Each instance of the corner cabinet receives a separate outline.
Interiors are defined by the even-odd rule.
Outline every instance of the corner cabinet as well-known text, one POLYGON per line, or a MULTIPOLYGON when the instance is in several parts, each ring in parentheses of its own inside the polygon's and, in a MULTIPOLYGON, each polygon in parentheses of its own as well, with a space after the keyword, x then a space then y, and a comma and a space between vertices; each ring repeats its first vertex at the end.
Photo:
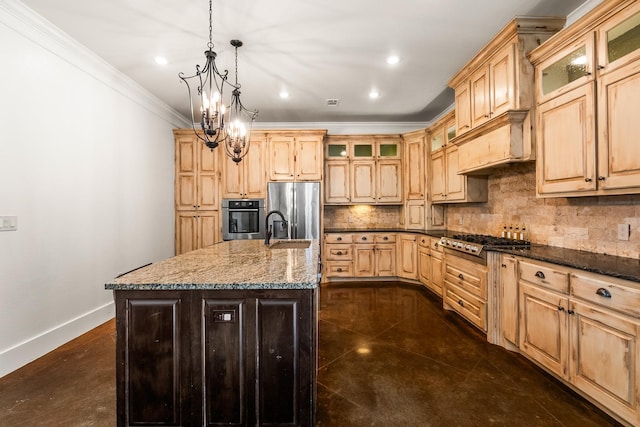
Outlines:
POLYGON ((115 291, 117 346, 117 426, 152 425, 269 425, 314 426, 314 404, 315 400, 317 296, 315 290, 195 291, 115 291))
POLYGON ((400 136, 374 135, 352 135, 348 136, 328 136, 325 155, 325 174, 326 178, 324 194, 325 204, 401 204, 403 200, 402 187, 402 175, 401 142, 400 136))
POLYGON ((176 255, 217 243, 221 241, 221 232, 219 212, 219 183, 220 179, 218 150, 210 150, 194 133, 192 129, 174 129, 175 145, 175 251, 176 255))
POLYGON ((540 197, 556 197, 631 194, 640 193, 640 147, 636 140, 636 117, 632 112, 640 110, 640 3, 629 0, 617 0, 601 3, 590 12, 531 53, 531 59, 535 67, 538 110, 535 123, 538 137, 537 192, 540 197))
POLYGON ((323 142, 326 131, 284 131, 280 132, 269 132, 268 137, 268 154, 269 178, 273 181, 322 181, 323 175, 323 142))
POLYGON ((433 125, 429 130, 431 150, 430 175, 430 186, 432 203, 452 203, 483 202, 488 200, 487 177, 467 176, 458 174, 459 168, 459 147, 451 141, 456 137, 455 117, 452 111, 433 125))

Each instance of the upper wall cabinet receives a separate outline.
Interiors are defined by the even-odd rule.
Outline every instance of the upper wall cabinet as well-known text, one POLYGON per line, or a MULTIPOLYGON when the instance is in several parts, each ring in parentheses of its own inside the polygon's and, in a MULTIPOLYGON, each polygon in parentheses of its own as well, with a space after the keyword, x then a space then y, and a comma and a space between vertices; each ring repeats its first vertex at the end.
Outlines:
POLYGON ((637 113, 640 109, 640 3, 636 0, 613 0, 602 3, 578 21, 549 40, 545 44, 531 52, 531 60, 535 67, 537 100, 538 104, 535 124, 537 136, 537 192, 540 197, 558 197, 640 193, 640 146, 637 142, 637 113))
POLYGON ((454 112, 452 111, 436 122, 428 130, 430 144, 429 181, 431 202, 435 204, 450 203, 484 202, 488 197, 486 177, 467 176, 459 174, 460 147, 456 142, 456 130, 454 112))
POLYGON ((534 78, 533 67, 527 58, 529 52, 562 28, 565 20, 561 18, 535 18, 523 17, 514 19, 506 26, 473 58, 450 80, 449 86, 455 89, 457 138, 455 142, 459 147, 459 157, 458 172, 462 174, 487 174, 490 169, 506 163, 531 160, 535 158, 529 113, 534 105, 534 78))
POLYGON ((222 154, 222 181, 222 198, 262 198, 266 197, 266 165, 265 158, 267 137, 264 132, 254 130, 251 134, 251 138, 248 152, 241 162, 236 163, 228 156, 222 154))
POLYGON ((323 141, 326 131, 286 131, 269 133, 268 155, 269 177, 271 181, 321 181, 323 170, 323 141))
POLYGON ((328 136, 325 155, 325 204, 401 204, 403 200, 402 187, 401 139, 399 135, 352 135, 348 136, 328 136))

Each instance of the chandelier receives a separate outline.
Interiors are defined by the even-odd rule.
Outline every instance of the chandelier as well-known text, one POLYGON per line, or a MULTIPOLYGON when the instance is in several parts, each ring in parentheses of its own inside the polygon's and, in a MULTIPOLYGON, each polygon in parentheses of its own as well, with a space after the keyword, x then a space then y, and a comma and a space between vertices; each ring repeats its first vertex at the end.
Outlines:
POLYGON ((257 115, 257 111, 246 109, 240 100, 240 85, 237 78, 238 74, 238 62, 237 49, 242 46, 242 41, 232 39, 231 44, 235 49, 235 84, 228 82, 228 70, 219 71, 215 62, 217 55, 214 49, 212 33, 212 0, 209 0, 209 39, 205 53, 206 63, 203 68, 196 64, 196 74, 187 77, 180 71, 179 78, 187 85, 193 130, 196 135, 211 151, 223 143, 226 154, 237 164, 248 154, 251 126, 257 115), (194 79, 197 85, 197 100, 194 101, 189 81, 194 79), (225 87, 232 91, 230 97, 225 104, 224 92, 225 87), (199 101, 200 105, 199 111, 194 108, 194 103, 199 101), (196 123, 199 123, 202 133, 197 130, 196 123))

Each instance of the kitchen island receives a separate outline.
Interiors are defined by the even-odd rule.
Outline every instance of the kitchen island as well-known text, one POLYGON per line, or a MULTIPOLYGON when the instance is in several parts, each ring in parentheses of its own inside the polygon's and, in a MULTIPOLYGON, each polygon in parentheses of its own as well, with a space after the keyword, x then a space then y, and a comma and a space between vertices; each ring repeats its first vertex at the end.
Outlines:
POLYGON ((104 287, 114 291, 116 310, 117 416, 118 426, 149 425, 183 426, 192 425, 225 425, 238 426, 271 425, 314 426, 317 355, 317 306, 319 275, 319 244, 313 240, 308 248, 277 248, 256 240, 225 242, 149 265, 120 276, 104 287))

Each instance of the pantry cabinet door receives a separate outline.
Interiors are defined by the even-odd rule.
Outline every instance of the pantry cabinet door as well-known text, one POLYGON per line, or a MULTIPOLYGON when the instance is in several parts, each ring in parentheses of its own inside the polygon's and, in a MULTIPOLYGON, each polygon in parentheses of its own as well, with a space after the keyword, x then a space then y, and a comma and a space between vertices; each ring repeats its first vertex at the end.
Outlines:
POLYGON ((199 140, 194 136, 185 137, 183 136, 176 138, 175 153, 175 166, 176 170, 175 191, 175 206, 177 210, 192 210, 197 208, 197 192, 196 185, 197 167, 198 163, 197 158, 197 149, 199 140))
POLYGON ((175 243, 175 254, 178 255, 197 249, 197 235, 198 231, 197 222, 197 212, 176 212, 175 243))
POLYGON ((598 98, 598 187, 605 190, 620 189, 635 187, 640 187, 640 144, 638 140, 638 113, 640 109, 640 60, 606 74, 599 79, 598 98))
POLYGON ((538 192, 542 194, 564 193, 595 190, 597 181, 595 170, 595 159, 596 153, 595 136, 594 83, 592 82, 540 105, 539 110, 537 127, 538 143, 538 157, 536 163, 537 168, 538 192))
POLYGON ((198 201, 197 208, 204 210, 215 210, 219 209, 218 191, 219 191, 218 181, 219 175, 219 169, 218 156, 219 150, 212 150, 205 145, 196 140, 196 144, 200 145, 198 176, 198 201))

